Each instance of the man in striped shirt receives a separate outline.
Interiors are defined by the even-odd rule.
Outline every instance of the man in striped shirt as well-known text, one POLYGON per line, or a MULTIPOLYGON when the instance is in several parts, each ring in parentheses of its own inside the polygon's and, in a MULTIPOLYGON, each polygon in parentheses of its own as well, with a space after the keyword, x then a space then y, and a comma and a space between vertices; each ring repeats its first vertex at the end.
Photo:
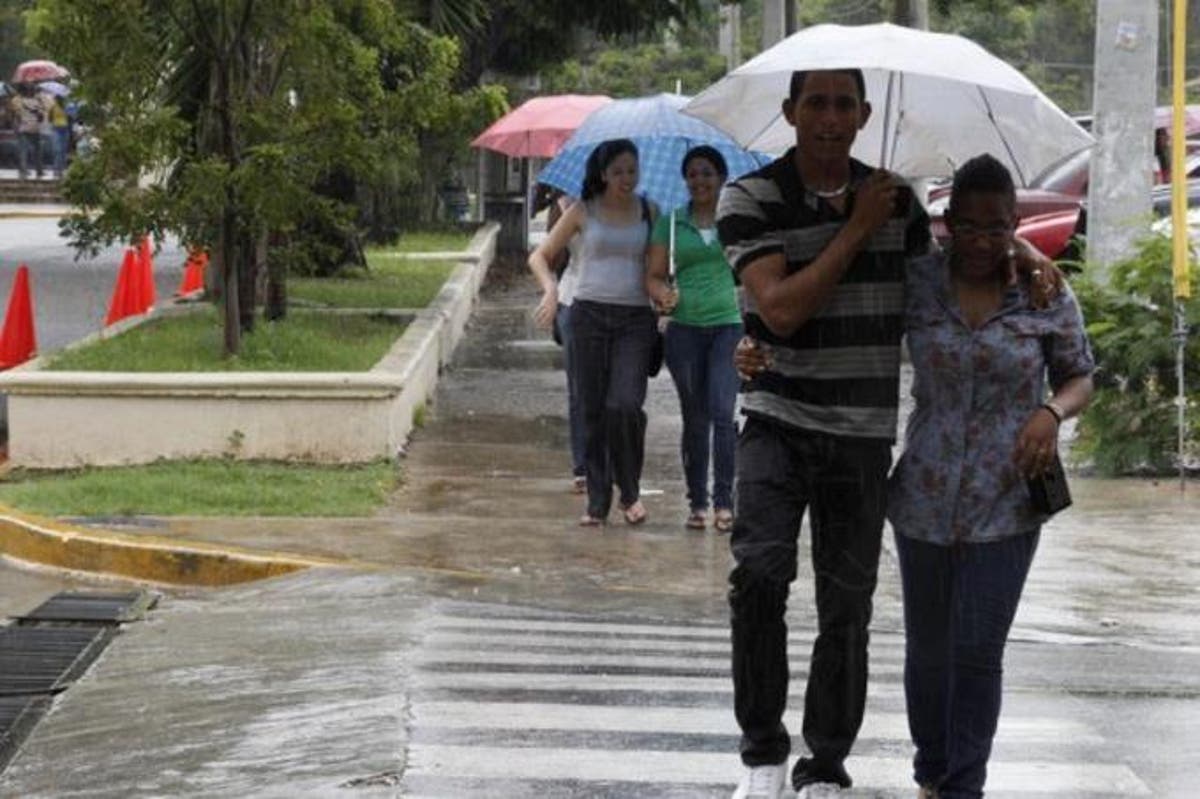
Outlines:
POLYGON ((742 735, 741 755, 748 770, 734 798, 780 796, 791 742, 782 720, 789 686, 785 614, 789 586, 797 574, 797 541, 803 513, 810 510, 818 635, 811 655, 802 732, 812 756, 798 760, 791 778, 801 797, 833 796, 852 782, 843 765, 861 725, 866 695, 868 634, 885 511, 886 484, 898 412, 900 345, 903 328, 903 285, 906 260, 930 250, 929 219, 896 177, 850 158, 851 145, 870 114, 860 70, 795 72, 782 111, 796 131, 796 146, 776 161, 724 188, 718 209, 718 233, 746 294, 746 333, 770 347, 772 365, 747 384, 742 402, 746 420, 738 445, 737 517, 731 543, 736 565, 730 577, 735 708, 742 735))

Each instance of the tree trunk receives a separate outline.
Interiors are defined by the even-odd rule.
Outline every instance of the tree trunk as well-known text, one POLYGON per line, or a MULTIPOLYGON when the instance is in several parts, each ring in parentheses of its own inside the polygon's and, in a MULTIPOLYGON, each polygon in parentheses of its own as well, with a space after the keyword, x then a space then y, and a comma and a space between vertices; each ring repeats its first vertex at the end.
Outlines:
POLYGON ((287 274, 286 263, 278 254, 286 243, 282 235, 276 232, 269 235, 269 247, 267 251, 266 268, 267 280, 266 293, 264 305, 264 318, 268 321, 280 321, 286 317, 287 309, 287 285, 286 280, 287 274), (271 258, 271 252, 275 252, 277 257, 271 258))

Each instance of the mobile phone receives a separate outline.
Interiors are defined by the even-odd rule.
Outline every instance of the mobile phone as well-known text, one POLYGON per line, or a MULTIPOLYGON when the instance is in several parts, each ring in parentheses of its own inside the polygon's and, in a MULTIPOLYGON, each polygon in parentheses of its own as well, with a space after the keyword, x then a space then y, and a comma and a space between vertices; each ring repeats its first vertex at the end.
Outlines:
POLYGON ((896 188, 896 192, 894 197, 892 214, 893 218, 907 218, 910 214, 914 197, 912 188, 906 184, 899 184, 896 188))

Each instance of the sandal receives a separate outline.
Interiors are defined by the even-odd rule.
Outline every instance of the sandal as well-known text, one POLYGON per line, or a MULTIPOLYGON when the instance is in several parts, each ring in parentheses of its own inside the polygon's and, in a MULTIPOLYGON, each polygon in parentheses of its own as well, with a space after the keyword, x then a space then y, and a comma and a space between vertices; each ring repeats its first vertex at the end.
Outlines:
POLYGON ((582 475, 573 476, 571 487, 571 492, 578 495, 586 493, 586 477, 582 475))
POLYGON ((634 502, 627 506, 621 506, 621 511, 627 524, 634 526, 639 525, 645 522, 649 515, 639 499, 634 502))
POLYGON ((604 518, 592 516, 589 514, 584 514, 579 521, 579 526, 584 527, 599 527, 605 525, 606 521, 604 518))
POLYGON ((694 510, 690 512, 685 521, 685 526, 687 529, 702 530, 706 528, 707 524, 706 512, 702 510, 694 510))
POLYGON ((723 533, 730 533, 734 525, 734 516, 731 510, 723 508, 715 510, 713 523, 713 527, 716 532, 723 533))

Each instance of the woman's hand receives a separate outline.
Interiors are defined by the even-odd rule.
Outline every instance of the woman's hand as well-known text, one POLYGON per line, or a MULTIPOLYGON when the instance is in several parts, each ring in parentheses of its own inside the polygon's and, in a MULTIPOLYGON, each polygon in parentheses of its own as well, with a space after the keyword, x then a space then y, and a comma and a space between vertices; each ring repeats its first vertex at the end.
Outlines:
POLYGON ((1046 472, 1053 462, 1057 451, 1059 424, 1054 414, 1045 407, 1040 407, 1032 413, 1019 433, 1013 459, 1019 471, 1024 477, 1029 478, 1046 472))
POLYGON ((741 379, 745 381, 751 380, 770 367, 771 363, 770 351, 768 347, 749 336, 743 336, 739 341, 735 349, 734 358, 734 366, 741 379))
POLYGON ((1052 261, 1038 250, 1028 241, 1020 237, 1014 237, 1010 261, 1010 284, 1015 284, 1019 276, 1028 280, 1029 284, 1031 305, 1036 309, 1045 309, 1063 291, 1064 274, 1052 261))
POLYGON ((677 307, 679 300, 679 293, 677 288, 673 287, 668 287, 661 291, 655 296, 654 303, 657 312, 662 315, 670 315, 677 307))
POLYGON ((550 329, 557 313, 558 298, 557 293, 557 287, 552 285, 544 290, 541 300, 534 310, 533 317, 535 324, 542 329, 550 329))

